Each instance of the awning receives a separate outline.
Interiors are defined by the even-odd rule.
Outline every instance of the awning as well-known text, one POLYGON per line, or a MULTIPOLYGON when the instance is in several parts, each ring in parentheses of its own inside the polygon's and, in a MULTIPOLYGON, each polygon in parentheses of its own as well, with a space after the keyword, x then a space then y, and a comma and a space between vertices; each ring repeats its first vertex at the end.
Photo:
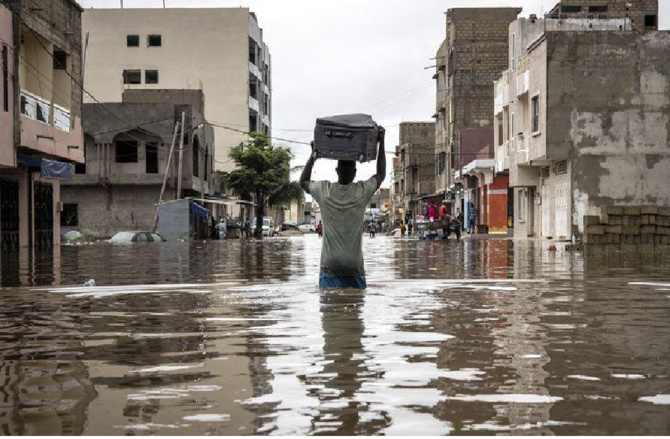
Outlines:
POLYGON ((195 203, 190 203, 190 209, 192 213, 196 216, 205 220, 208 220, 211 216, 211 211, 195 203))
POLYGON ((69 180, 72 176, 72 165, 69 163, 26 155, 22 154, 18 154, 18 165, 30 168, 39 168, 42 176, 46 178, 65 180, 69 180))

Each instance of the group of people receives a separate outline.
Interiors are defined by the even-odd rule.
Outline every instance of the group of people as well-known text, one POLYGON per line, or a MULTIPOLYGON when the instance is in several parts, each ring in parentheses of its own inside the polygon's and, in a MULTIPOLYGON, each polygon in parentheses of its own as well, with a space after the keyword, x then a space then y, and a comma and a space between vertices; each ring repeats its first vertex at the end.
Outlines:
MULTIPOLYGON (((212 239, 223 240, 227 238, 228 234, 228 220, 231 218, 227 215, 221 215, 217 221, 212 217, 211 235, 212 239)), ((247 238, 250 238, 252 234, 252 228, 250 220, 246 220, 243 225, 241 229, 242 234, 247 238)))
MULTIPOLYGON (((464 224, 464 216, 460 209, 456 209, 456 211, 452 216, 448 211, 447 202, 443 201, 439 208, 433 200, 430 204, 424 202, 421 213, 424 219, 430 223, 441 222, 441 230, 443 238, 448 239, 453 232, 459 240, 464 224)), ((465 229, 470 234, 476 233, 477 210, 472 203, 469 206, 469 214, 465 229)), ((416 225, 413 218, 409 217, 407 220, 400 223, 400 228, 401 236, 405 236, 406 232, 408 236, 414 236, 416 229, 416 225)))

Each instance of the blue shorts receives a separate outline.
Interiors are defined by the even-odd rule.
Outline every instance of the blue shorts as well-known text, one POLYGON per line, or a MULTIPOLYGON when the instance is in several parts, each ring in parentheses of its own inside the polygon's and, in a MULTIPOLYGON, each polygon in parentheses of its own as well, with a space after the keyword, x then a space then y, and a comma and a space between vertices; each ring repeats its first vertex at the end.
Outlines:
POLYGON ((356 275, 348 276, 334 275, 322 268, 319 275, 319 287, 322 289, 339 289, 343 288, 366 289, 367 287, 366 280, 364 275, 356 275))

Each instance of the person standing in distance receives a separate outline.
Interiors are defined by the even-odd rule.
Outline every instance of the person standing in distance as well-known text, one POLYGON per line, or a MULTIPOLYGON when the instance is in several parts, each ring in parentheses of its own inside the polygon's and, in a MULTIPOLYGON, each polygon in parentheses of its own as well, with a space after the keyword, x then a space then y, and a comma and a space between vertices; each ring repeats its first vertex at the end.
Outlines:
POLYGON ((379 143, 376 174, 368 180, 355 182, 356 170, 356 161, 339 160, 336 169, 338 180, 337 184, 326 181, 311 181, 312 168, 316 159, 314 151, 308 160, 300 178, 301 187, 316 200, 321 209, 323 225, 323 241, 320 266, 319 285, 322 289, 350 288, 363 289, 367 287, 365 276, 362 246, 362 231, 364 223, 364 216, 366 207, 375 192, 381 185, 386 175, 385 140, 385 129, 379 126, 378 139, 379 143))

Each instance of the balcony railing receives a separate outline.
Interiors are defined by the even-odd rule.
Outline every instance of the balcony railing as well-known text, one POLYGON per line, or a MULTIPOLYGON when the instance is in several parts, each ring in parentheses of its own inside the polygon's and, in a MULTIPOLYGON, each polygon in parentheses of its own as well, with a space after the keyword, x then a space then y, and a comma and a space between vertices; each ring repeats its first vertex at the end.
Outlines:
POLYGON ((267 126, 269 127, 270 125, 270 118, 266 115, 265 114, 262 118, 262 122, 267 126))
POLYGON ((502 172, 509 169, 510 165, 509 154, 509 144, 507 142, 501 145, 496 148, 495 159, 496 172, 502 172))
POLYGON ((516 164, 519 165, 526 165, 530 162, 529 151, 529 137, 525 135, 521 136, 517 139, 516 164))
POLYGON ((259 112, 259 108, 260 108, 258 100, 257 100, 250 96, 249 99, 249 108, 257 112, 259 112))
POLYGON ((25 90, 21 90, 20 101, 20 112, 27 117, 47 124, 52 125, 62 131, 70 132, 70 111, 47 100, 41 97, 31 93, 25 90))
POLYGON ((518 75, 516 79, 517 81, 517 96, 521 96, 529 91, 530 81, 530 71, 526 69, 526 71, 518 75))
POLYGON ((249 71, 260 80, 262 80, 262 74, 260 70, 255 64, 250 61, 249 62, 249 71))

